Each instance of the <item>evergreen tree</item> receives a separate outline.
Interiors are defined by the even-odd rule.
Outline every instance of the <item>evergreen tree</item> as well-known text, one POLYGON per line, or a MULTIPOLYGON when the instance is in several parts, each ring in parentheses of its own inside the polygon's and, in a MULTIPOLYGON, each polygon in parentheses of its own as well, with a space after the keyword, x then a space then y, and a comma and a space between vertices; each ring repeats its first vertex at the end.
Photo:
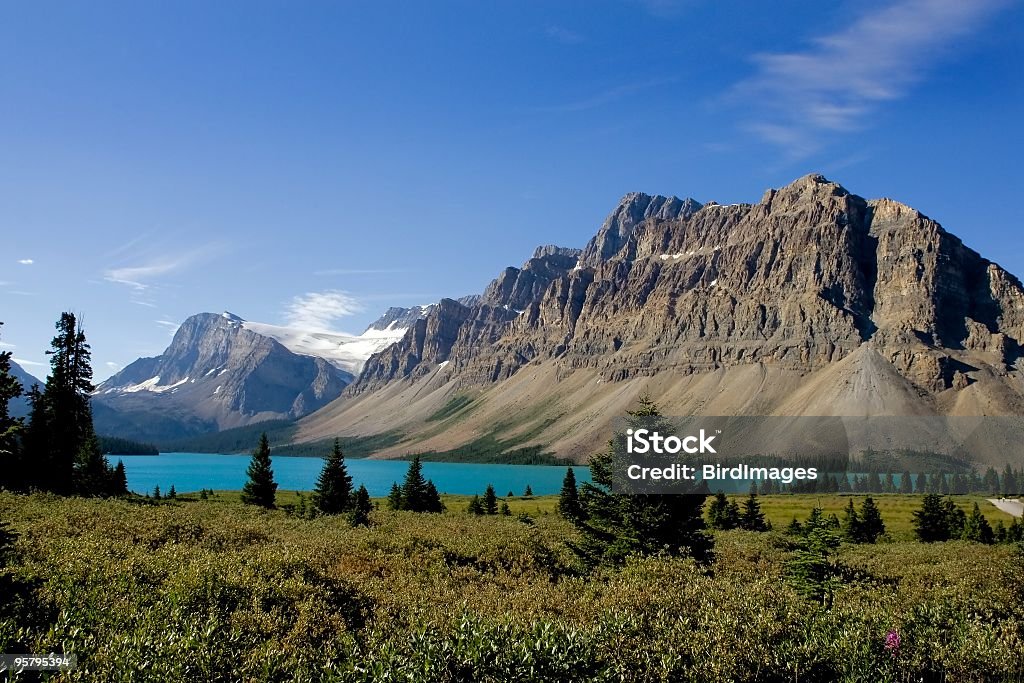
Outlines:
POLYGON ((486 489, 483 500, 483 506, 485 514, 490 515, 496 515, 498 512, 498 507, 496 494, 493 485, 489 484, 486 489))
POLYGON ((175 486, 172 484, 168 492, 167 497, 168 499, 175 500, 177 497, 175 486))
POLYGON ((939 483, 939 487, 938 492, 943 495, 947 495, 951 494, 950 483, 945 471, 940 471, 938 475, 939 483))
POLYGON ((841 523, 841 529, 844 540, 851 543, 859 543, 861 538, 862 528, 860 517, 855 508, 853 498, 849 498, 848 503, 844 511, 844 516, 841 523))
POLYGON ((102 454, 98 440, 94 434, 89 434, 81 445, 74 462, 73 471, 73 481, 74 491, 84 496, 102 496, 112 494, 114 474, 106 457, 102 454))
POLYGON ((353 498, 349 519, 351 526, 369 526, 369 514, 372 510, 372 504, 367 490, 364 485, 360 485, 353 498))
POLYGON ((1000 494, 1000 481, 999 476, 995 468, 990 466, 986 471, 983 479, 986 492, 993 496, 1000 494))
POLYGON ((533 496, 533 492, 531 486, 528 484, 525 488, 523 496, 526 498, 530 498, 533 496))
POLYGON ((420 458, 417 454, 410 463, 401 489, 402 501, 402 509, 417 512, 425 512, 428 506, 427 491, 427 483, 422 474, 422 466, 420 458))
POLYGON ((349 508, 352 491, 352 480, 347 471, 339 439, 335 438, 332 450, 326 460, 318 479, 313 495, 313 503, 318 511, 324 514, 333 515, 340 514, 349 508))
POLYGON ((928 478, 926 473, 920 472, 916 478, 914 492, 920 494, 924 494, 928 492, 928 478))
POLYGON ((468 514, 481 515, 485 514, 484 508, 478 495, 474 495, 468 504, 467 509, 468 514))
POLYGON ((951 526, 952 516, 947 506, 943 504, 942 498, 938 494, 930 493, 924 496, 921 508, 913 513, 913 525, 918 539, 923 542, 939 542, 949 540, 951 536, 951 526))
MULTIPOLYGON (((689 555, 701 562, 711 561, 712 540, 705 527, 702 510, 706 495, 705 486, 677 481, 673 495, 625 495, 613 491, 613 458, 615 453, 625 453, 626 434, 619 431, 611 440, 607 450, 592 457, 590 462, 592 481, 583 485, 580 498, 585 515, 585 520, 573 520, 582 533, 582 542, 575 549, 588 564, 621 564, 631 554, 644 555, 665 552, 675 555, 689 555)), ((656 406, 646 398, 641 398, 639 410, 629 412, 629 427, 656 429, 662 433, 671 433, 671 426, 662 417, 656 406)))
POLYGON ((865 493, 883 493, 883 486, 879 475, 876 471, 872 471, 867 476, 865 488, 865 493))
POLYGON ((9 413, 9 402, 22 395, 23 387, 11 373, 11 352, 3 350, 0 354, 0 488, 19 490, 26 488, 26 469, 22 457, 20 436, 23 429, 22 420, 11 417, 9 413))
POLYGON ((748 531, 753 531, 760 532, 767 531, 771 528, 760 509, 759 503, 757 499, 756 486, 752 485, 748 498, 744 503, 742 512, 740 518, 740 527, 748 531))
POLYGON ((838 582, 839 568, 832 560, 832 556, 841 543, 838 533, 833 529, 816 526, 809 530, 805 529, 805 535, 788 567, 790 580, 800 592, 810 599, 823 602, 826 606, 830 605, 833 591, 838 582))
POLYGON ((848 474, 844 472, 839 475, 837 491, 841 493, 851 493, 852 489, 850 483, 848 474))
POLYGON ((993 528, 993 535, 996 543, 1004 543, 1007 539, 1007 530, 1002 520, 1001 519, 996 521, 996 523, 993 528))
POLYGON ((153 495, 153 499, 157 501, 161 500, 161 493, 159 485, 156 485, 154 488, 153 495))
POLYGON ((981 512, 978 504, 975 501, 971 514, 966 518, 962 534, 962 539, 987 544, 992 544, 995 539, 995 535, 985 516, 981 512))
POLYGON ((202 489, 200 492, 199 496, 200 500, 208 500, 208 495, 206 491, 206 489, 202 489))
POLYGON ((885 531, 885 526, 878 508, 872 498, 868 495, 862 503, 860 515, 860 534, 857 542, 864 543, 876 543, 878 539, 885 531))
POLYGON ((437 490, 432 480, 428 479, 426 485, 426 505, 425 512, 434 513, 444 513, 445 507, 437 490))
POLYGON ((511 516, 511 511, 509 506, 507 502, 503 501, 501 505, 500 512, 501 516, 511 516))
POLYGON ((892 472, 887 472, 883 487, 883 492, 891 494, 896 492, 897 488, 894 475, 892 472))
POLYGON ((739 511, 737 506, 734 510, 723 491, 719 490, 714 496, 708 506, 708 527, 719 530, 727 530, 736 528, 739 524, 739 511))
POLYGON ((126 473, 123 461, 119 459, 117 464, 114 469, 112 480, 112 495, 119 496, 123 496, 128 494, 128 489, 126 473))
POLYGON ((794 515, 792 520, 786 528, 785 531, 786 535, 798 536, 803 534, 803 527, 794 515))
POLYGON ((956 505, 952 499, 947 498, 943 503, 943 507, 946 517, 949 539, 961 538, 967 519, 967 517, 963 510, 956 505))
POLYGON ((1019 486, 1016 475, 1016 474, 1008 462, 1002 474, 1002 488, 1004 494, 1011 495, 1018 493, 1019 486))
POLYGON ((909 471, 905 471, 901 474, 899 488, 899 493, 904 494, 911 494, 913 491, 913 486, 911 476, 909 471))
POLYGON ((265 432, 261 434, 259 445, 254 451, 247 471, 248 479, 243 487, 241 497, 242 503, 256 505, 269 509, 275 508, 275 496, 278 484, 275 482, 271 462, 269 442, 265 432))
POLYGON ((582 513, 576 479, 573 468, 569 467, 564 478, 560 494, 558 505, 558 511, 562 517, 568 520, 578 519, 582 513))
POLYGON ((389 509, 397 511, 403 509, 402 491, 397 482, 394 482, 388 497, 388 505, 389 509))
POLYGON ((92 381, 91 352, 84 333, 75 315, 66 311, 56 324, 57 334, 51 341, 51 373, 47 379, 45 389, 50 449, 45 461, 47 487, 58 493, 70 493, 75 489, 87 495, 103 494, 102 490, 88 489, 100 479, 96 475, 98 442, 94 449, 87 441, 95 438, 89 397, 94 389, 92 381), (74 483, 76 463, 91 480, 77 488, 74 483))

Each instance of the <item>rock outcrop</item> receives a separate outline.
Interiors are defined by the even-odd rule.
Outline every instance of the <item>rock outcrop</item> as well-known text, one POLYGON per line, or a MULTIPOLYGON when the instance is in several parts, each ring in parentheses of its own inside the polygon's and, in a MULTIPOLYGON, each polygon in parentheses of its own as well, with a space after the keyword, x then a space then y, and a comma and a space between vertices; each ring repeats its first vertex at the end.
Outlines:
MULTIPOLYGON (((535 442, 575 454, 569 415, 584 409, 603 430, 624 397, 646 388, 665 404, 698 413, 714 402, 685 394, 705 378, 760 377, 758 385, 716 385, 720 405, 770 415, 803 386, 806 409, 828 414, 840 393, 813 384, 825 372, 855 372, 858 384, 900 397, 894 412, 1020 414, 1024 406, 1019 359, 1024 330, 1024 291, 1019 280, 972 250, 930 218, 892 199, 866 200, 815 173, 764 195, 757 204, 723 205, 634 193, 625 196, 581 252, 542 246, 522 268, 506 268, 472 307, 445 300, 395 346, 372 358, 350 392, 361 398, 345 408, 334 406, 304 423, 305 434, 319 434, 362 421, 360 403, 380 408, 391 394, 406 402, 390 411, 387 427, 416 433, 418 421, 443 398, 469 391, 502 408, 506 423, 514 413, 508 398, 530 381, 532 400, 554 401, 548 420, 531 427, 535 442), (559 397, 560 390, 586 377, 590 396, 559 397), (405 386, 425 405, 420 411, 405 386), (772 394, 784 385, 787 395, 772 394)), ((480 409, 467 419, 466 434, 479 433, 488 414, 480 409)), ((848 394, 834 409, 849 411, 856 403, 848 394)), ((442 437, 458 446, 459 430, 450 430, 442 437)), ((431 433, 425 444, 439 448, 441 436, 431 433)))

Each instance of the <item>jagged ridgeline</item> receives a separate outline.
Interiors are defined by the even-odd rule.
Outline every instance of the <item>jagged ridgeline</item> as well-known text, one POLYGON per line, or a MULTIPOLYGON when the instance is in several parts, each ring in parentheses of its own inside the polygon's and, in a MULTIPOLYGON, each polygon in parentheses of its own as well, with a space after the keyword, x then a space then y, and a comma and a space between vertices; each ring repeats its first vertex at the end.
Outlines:
MULTIPOLYGON (((300 421, 294 438, 309 442, 335 435, 403 434, 403 439, 380 454, 448 451, 485 437, 519 448, 535 445, 552 454, 584 460, 610 437, 612 423, 646 393, 669 415, 986 416, 1024 415, 1024 389, 1019 358, 1024 329, 1024 292, 1018 279, 969 248, 933 220, 910 207, 889 199, 866 200, 819 175, 808 175, 781 189, 767 191, 758 203, 726 205, 635 193, 625 196, 583 250, 542 247, 520 268, 507 268, 479 297, 439 302, 411 324, 398 341, 369 357, 360 373, 337 400, 300 421)), ((1020 458, 1012 449, 971 454, 977 461, 997 465, 1020 458)))

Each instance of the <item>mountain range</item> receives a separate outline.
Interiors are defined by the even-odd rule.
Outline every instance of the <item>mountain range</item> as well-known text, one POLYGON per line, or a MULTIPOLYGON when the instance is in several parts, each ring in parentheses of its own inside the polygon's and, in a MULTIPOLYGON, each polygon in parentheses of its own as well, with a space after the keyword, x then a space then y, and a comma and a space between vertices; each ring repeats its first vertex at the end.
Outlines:
POLYGON ((98 386, 92 398, 97 432, 144 440, 165 441, 196 434, 242 426, 261 421, 300 418, 338 398, 371 355, 403 337, 409 324, 429 312, 429 307, 404 309, 392 308, 360 336, 302 330, 247 321, 231 313, 204 313, 192 316, 180 325, 169 347, 160 356, 136 360, 98 386))
POLYGON ((299 419, 294 438, 302 442, 344 436, 394 435, 381 458, 426 451, 443 452, 487 442, 491 448, 535 447, 582 462, 609 437, 612 421, 646 394, 674 415, 1024 415, 1024 382, 1020 360, 1024 326, 1024 293, 1020 281, 912 207, 890 199, 867 200, 815 173, 768 192, 756 203, 730 205, 635 193, 625 195, 583 249, 542 246, 522 266, 505 268, 478 296, 449 299, 419 309, 392 309, 358 338, 304 333, 208 314, 186 320, 165 355, 135 362, 99 388, 94 402, 126 415, 138 410, 162 420, 171 417, 196 430, 247 424, 274 416, 299 419))

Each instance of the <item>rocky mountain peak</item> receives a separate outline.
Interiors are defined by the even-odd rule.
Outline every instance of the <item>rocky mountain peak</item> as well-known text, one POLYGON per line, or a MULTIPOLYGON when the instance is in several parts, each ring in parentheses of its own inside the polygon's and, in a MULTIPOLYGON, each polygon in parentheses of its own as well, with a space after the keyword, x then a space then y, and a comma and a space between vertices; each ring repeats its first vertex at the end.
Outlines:
POLYGON ((549 256, 562 256, 574 258, 578 258, 582 254, 582 249, 562 247, 554 245, 544 245, 536 247, 532 259, 540 259, 549 256))
POLYGON ((638 226, 648 219, 675 220, 689 217, 702 208, 702 204, 691 198, 683 199, 673 196, 649 195, 638 192, 631 192, 623 197, 613 211, 605 220, 598 232, 585 247, 579 259, 579 264, 583 267, 593 267, 616 256, 628 243, 630 237, 638 226))

